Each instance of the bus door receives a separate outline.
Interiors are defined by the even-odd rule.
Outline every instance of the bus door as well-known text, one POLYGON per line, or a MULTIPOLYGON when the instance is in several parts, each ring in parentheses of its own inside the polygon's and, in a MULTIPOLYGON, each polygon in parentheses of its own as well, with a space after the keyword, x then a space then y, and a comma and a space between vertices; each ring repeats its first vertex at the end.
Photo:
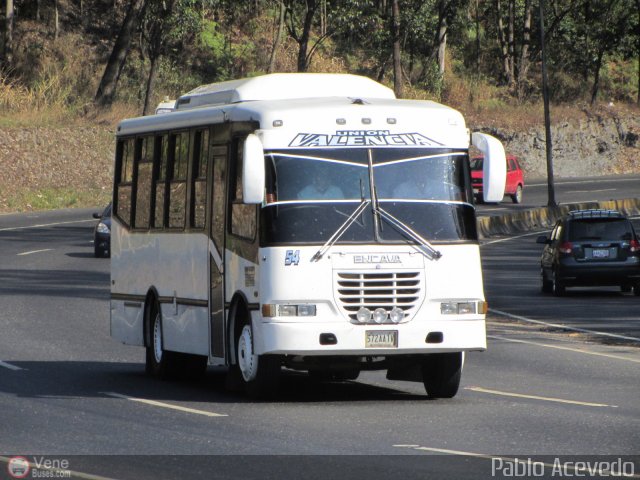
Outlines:
POLYGON ((209 273, 210 283, 209 301, 210 309, 210 354, 213 364, 225 364, 225 332, 224 270, 225 220, 227 173, 227 145, 212 146, 213 180, 211 184, 212 192, 210 231, 209 273))

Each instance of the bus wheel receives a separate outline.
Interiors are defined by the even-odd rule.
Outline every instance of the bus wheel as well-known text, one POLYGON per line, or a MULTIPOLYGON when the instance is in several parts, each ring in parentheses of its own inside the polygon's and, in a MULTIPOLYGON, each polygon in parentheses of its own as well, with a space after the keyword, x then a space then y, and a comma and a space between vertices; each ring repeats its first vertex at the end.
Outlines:
POLYGON ((280 368, 280 357, 271 355, 259 355, 255 354, 253 342, 253 335, 251 325, 244 324, 237 341, 237 362, 241 377, 245 390, 249 395, 260 398, 272 398, 276 395, 279 382, 280 368))
POLYGON ((454 352, 452 353, 445 353, 429 354, 423 362, 422 367, 423 382, 429 398, 453 398, 456 394, 458 390, 460 382, 462 369, 462 352, 454 352))
POLYGON ((149 327, 150 331, 149 340, 146 350, 146 356, 145 369, 147 373, 153 376, 164 379, 168 378, 176 373, 176 369, 177 355, 172 352, 164 350, 163 345, 163 341, 161 315, 156 304, 150 312, 150 322, 149 327))

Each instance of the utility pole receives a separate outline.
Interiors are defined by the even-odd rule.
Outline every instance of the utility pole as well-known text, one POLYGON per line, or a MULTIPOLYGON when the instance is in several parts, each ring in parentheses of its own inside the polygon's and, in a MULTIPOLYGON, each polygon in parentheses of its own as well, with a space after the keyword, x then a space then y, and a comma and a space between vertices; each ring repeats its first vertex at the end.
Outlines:
POLYGON ((544 21, 544 4, 545 0, 539 0, 540 30, 540 38, 542 57, 543 100, 544 102, 544 114, 546 145, 547 178, 548 190, 548 207, 557 207, 555 199, 552 151, 552 143, 550 123, 549 98, 546 57, 544 21))

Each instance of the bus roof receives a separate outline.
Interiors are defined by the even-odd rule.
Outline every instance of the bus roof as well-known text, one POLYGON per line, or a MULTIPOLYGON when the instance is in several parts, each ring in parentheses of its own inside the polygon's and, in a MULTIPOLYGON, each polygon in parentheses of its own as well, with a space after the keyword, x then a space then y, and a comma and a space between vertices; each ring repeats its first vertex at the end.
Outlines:
POLYGON ((182 110, 206 106, 225 105, 250 101, 282 100, 289 99, 339 97, 368 98, 382 98, 391 99, 395 98, 394 92, 387 87, 366 77, 347 74, 308 73, 278 73, 211 84, 198 87, 179 98, 176 104, 177 110, 182 110))
MULTIPOLYGON (((321 135, 318 141, 342 141, 338 138, 343 131, 355 132, 366 131, 366 135, 422 134, 432 140, 428 145, 456 148, 468 148, 469 138, 464 119, 458 111, 444 105, 430 101, 395 99, 392 91, 372 80, 351 75, 321 74, 275 74, 253 79, 240 80, 202 87, 203 95, 207 95, 217 88, 222 92, 240 92, 238 98, 249 98, 249 92, 255 92, 254 100, 246 100, 228 104, 203 105, 198 108, 179 108, 170 113, 123 120, 118 127, 118 136, 138 135, 149 132, 174 130, 227 122, 257 122, 266 148, 292 148, 293 140, 301 135, 321 135), (303 90, 293 91, 291 96, 281 92, 257 92, 257 85, 264 86, 276 78, 286 78, 291 82, 308 78, 322 79, 326 77, 355 79, 354 83, 373 84, 373 88, 358 93, 375 93, 378 86, 382 89, 377 97, 340 95, 332 96, 328 93, 338 93, 339 85, 328 85, 326 89, 313 89, 315 97, 295 97, 303 90), (253 83, 264 77, 272 78, 266 83, 253 83)), ((354 132, 346 135, 359 135, 354 132)))

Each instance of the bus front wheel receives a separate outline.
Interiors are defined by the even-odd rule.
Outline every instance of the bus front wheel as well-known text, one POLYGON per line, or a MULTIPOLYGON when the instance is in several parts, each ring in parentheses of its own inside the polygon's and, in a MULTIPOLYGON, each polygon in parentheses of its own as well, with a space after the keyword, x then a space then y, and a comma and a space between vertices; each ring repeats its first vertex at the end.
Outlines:
POLYGON ((272 398, 276 395, 279 382, 280 370, 280 357, 272 355, 257 355, 254 350, 253 333, 252 328, 250 324, 244 324, 237 339, 236 353, 237 365, 245 391, 252 396, 260 398, 272 398))
POLYGON ((146 349, 146 354, 145 369, 148 374, 163 379, 169 378, 176 373, 176 355, 172 352, 164 350, 161 315, 157 305, 150 310, 149 332, 149 336, 146 349))
POLYGON ((453 352, 451 353, 445 353, 429 354, 423 362, 422 367, 423 382, 429 398, 453 398, 458 392, 461 377, 463 358, 462 352, 453 352))

